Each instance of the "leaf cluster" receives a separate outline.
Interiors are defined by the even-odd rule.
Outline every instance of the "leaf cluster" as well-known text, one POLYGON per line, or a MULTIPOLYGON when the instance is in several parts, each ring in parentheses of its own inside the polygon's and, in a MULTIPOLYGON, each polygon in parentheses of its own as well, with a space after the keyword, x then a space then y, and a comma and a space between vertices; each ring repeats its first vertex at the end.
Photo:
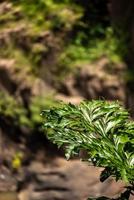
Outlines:
POLYGON ((44 110, 42 113, 44 120, 44 127, 47 131, 47 135, 49 139, 58 145, 58 147, 64 146, 66 150, 66 155, 67 159, 74 155, 79 155, 80 150, 86 150, 88 155, 86 159, 90 163, 96 166, 105 168, 101 175, 100 180, 102 181, 106 180, 110 175, 115 176, 116 180, 121 179, 133 185, 134 181, 134 122, 130 120, 128 112, 117 102, 108 102, 100 100, 95 100, 93 101, 85 101, 77 105, 67 104, 62 104, 60 108, 53 108, 48 110, 44 110))

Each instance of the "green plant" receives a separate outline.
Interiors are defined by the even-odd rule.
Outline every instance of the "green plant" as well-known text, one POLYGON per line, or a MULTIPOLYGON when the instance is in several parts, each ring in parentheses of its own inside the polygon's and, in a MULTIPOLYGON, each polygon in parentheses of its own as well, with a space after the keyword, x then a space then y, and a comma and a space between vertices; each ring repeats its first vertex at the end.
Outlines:
POLYGON ((78 34, 74 42, 68 44, 68 45, 60 56, 59 59, 59 63, 64 69, 68 67, 69 68, 72 70, 71 68, 76 66, 76 67, 81 65, 84 63, 91 63, 99 59, 104 56, 108 58, 109 59, 109 63, 119 63, 122 61, 122 57, 119 52, 122 52, 117 50, 119 50, 119 42, 115 35, 114 36, 113 29, 110 27, 109 27, 105 30, 104 37, 102 38, 98 38, 86 39, 87 42, 86 45, 82 43, 83 39, 85 36, 84 34, 80 33, 78 34))
POLYGON ((27 117, 27 112, 25 108, 20 104, 11 96, 7 94, 5 93, 7 92, 0 92, 0 117, 5 118, 14 119, 14 125, 29 125, 30 122, 27 117))
MULTIPOLYGON (((47 135, 49 139, 58 145, 58 147, 64 146, 66 150, 66 154, 67 159, 74 155, 79 155, 80 150, 85 150, 88 155, 86 159, 89 163, 95 166, 100 167, 104 167, 104 170, 101 174, 100 179, 103 183, 109 176, 114 176, 118 180, 120 179, 126 182, 127 190, 117 199, 129 199, 130 194, 134 191, 134 122, 130 120, 128 113, 118 102, 108 102, 99 100, 97 101, 87 101, 83 102, 79 105, 66 104, 62 104, 60 108, 53 108, 48 110, 44 110, 42 113, 44 120, 44 127, 47 131, 47 135)), ((100 199, 108 199, 104 197, 99 198, 100 199)))
POLYGON ((59 103, 59 102, 54 99, 54 94, 50 93, 51 94, 45 95, 47 96, 43 95, 33 97, 31 101, 30 108, 31 118, 30 118, 33 129, 36 126, 41 124, 42 123, 42 119, 40 115, 39 117, 39 114, 42 110, 44 108, 49 108, 53 106, 58 107, 59 103))
POLYGON ((40 31, 46 29, 52 30, 55 29, 60 29, 64 28, 68 30, 68 29, 72 28, 73 24, 77 22, 77 20, 79 20, 82 14, 82 9, 76 4, 75 4, 69 0, 67 1, 47 0, 30 0, 29 4, 26 2, 22 0, 19 1, 13 0, 12 1, 16 7, 21 7, 22 12, 25 13, 25 17, 31 22, 31 17, 34 21, 33 25, 37 28, 38 27, 40 31))

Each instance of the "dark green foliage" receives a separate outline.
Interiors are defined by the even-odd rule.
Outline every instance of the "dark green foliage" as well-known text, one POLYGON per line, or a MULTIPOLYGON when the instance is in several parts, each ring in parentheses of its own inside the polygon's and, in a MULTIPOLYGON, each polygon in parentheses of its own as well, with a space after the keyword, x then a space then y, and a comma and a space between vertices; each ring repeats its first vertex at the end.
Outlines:
POLYGON ((0 92, 0 117, 5 119, 9 119, 9 122, 12 118, 14 121, 13 125, 18 125, 16 126, 21 125, 19 126, 23 125, 27 125, 25 126, 29 125, 30 122, 27 117, 27 113, 26 109, 11 96, 3 92, 0 92))
MULTIPOLYGON (((5 122, 6 120, 12 123, 13 126, 15 126, 19 127, 24 126, 33 130, 38 128, 36 127, 40 127, 42 120, 41 116, 39 116, 39 114, 42 110, 44 108, 48 108, 53 105, 54 106, 58 106, 58 101, 54 100, 54 98, 53 94, 51 94, 47 96, 40 96, 34 97, 32 98, 28 108, 26 109, 23 104, 19 102, 11 96, 7 94, 4 92, 0 92, 0 120, 3 119, 4 119, 5 122)), ((39 130, 41 128, 37 129, 39 130)))
POLYGON ((66 105, 62 104, 60 108, 53 108, 49 110, 45 110, 41 113, 44 118, 44 128, 47 129, 47 134, 49 139, 58 145, 58 147, 64 146, 66 150, 66 155, 67 159, 74 155, 78 155, 81 149, 85 149, 88 154, 87 161, 95 166, 102 167, 106 168, 101 175, 100 180, 103 181, 112 175, 118 180, 121 179, 128 183, 133 185, 134 181, 134 123, 129 118, 128 112, 117 102, 95 101, 90 102, 86 101, 77 106, 70 104, 66 105))
POLYGON ((87 25, 83 27, 83 29, 84 31, 89 33, 89 38, 93 37, 103 37, 105 34, 105 30, 109 25, 110 27, 110 20, 107 6, 107 2, 104 0, 93 0, 95 1, 89 0, 85 0, 83 1, 79 0, 75 0, 73 1, 79 5, 84 8, 84 13, 82 19, 82 21, 87 25))

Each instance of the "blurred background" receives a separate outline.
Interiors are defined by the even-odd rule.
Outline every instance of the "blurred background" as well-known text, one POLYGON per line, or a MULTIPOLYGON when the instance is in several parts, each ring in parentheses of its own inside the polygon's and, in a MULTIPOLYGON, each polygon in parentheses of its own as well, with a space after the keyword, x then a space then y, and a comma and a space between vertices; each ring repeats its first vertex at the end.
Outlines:
POLYGON ((64 158, 64 153, 48 141, 42 129, 42 120, 40 114, 43 109, 58 105, 59 101, 70 102, 77 104, 84 99, 96 99, 117 100, 130 110, 132 117, 134 113, 134 103, 133 99, 134 95, 133 85, 134 81, 134 26, 133 19, 134 5, 133 1, 118 0, 118 2, 114 0, 40 0, 1 0, 0 3, 0 192, 0 200, 86 200, 88 196, 96 196, 105 195, 114 197, 120 193, 124 184, 120 182, 116 183, 111 178, 105 183, 101 184, 98 179, 101 169, 97 169, 89 166, 85 163, 80 163, 77 159, 67 162, 64 158))

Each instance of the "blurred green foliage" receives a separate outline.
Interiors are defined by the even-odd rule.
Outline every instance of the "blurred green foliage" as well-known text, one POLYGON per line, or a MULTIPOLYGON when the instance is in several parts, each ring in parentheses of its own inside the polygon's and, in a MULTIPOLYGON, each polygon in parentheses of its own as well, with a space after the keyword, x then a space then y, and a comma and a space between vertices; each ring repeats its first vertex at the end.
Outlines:
POLYGON ((17 103, 15 99, 11 96, 10 95, 5 93, 6 92, 0 92, 0 113, 1 117, 9 118, 13 118, 14 120, 14 125, 27 125, 29 124, 29 120, 27 118, 27 112, 25 108, 19 103, 17 103))
POLYGON ((74 22, 75 24, 76 20, 80 18, 82 14, 82 10, 81 7, 78 6, 69 0, 67 1, 47 0, 30 0, 29 3, 23 0, 18 1, 14 0, 12 0, 16 6, 20 6, 22 10, 23 13, 25 13, 25 17, 27 17, 30 21, 34 21, 35 26, 46 29, 56 29, 56 30, 61 28, 70 29, 73 24, 74 22))
POLYGON ((69 66, 70 68, 76 66, 80 66, 80 64, 86 63, 90 63, 95 61, 102 57, 106 57, 110 60, 108 61, 111 62, 118 63, 122 61, 122 59, 118 52, 118 39, 114 36, 112 28, 110 28, 108 27, 105 32, 105 34, 104 38, 98 39, 100 38, 96 38, 93 40, 89 41, 88 40, 86 45, 82 45, 82 40, 83 34, 80 33, 73 43, 68 45, 65 49, 65 50, 61 55, 59 61, 60 64, 64 66, 69 66))
POLYGON ((33 97, 31 101, 30 108, 31 118, 32 126, 36 125, 40 125, 40 124, 42 121, 42 119, 40 115, 39 114, 45 106, 45 108, 54 107, 52 106, 57 107, 59 104, 59 102, 54 99, 54 95, 53 94, 49 94, 46 96, 37 96, 33 97))
MULTIPOLYGON (((23 0, 6 0, 9 3, 8 12, 2 13, 0 17, 0 34, 6 36, 3 40, 1 40, 0 58, 9 59, 13 59, 15 62, 14 66, 16 70, 21 71, 25 70, 30 78, 32 77, 34 82, 35 76, 39 76, 40 68, 44 67, 44 78, 49 74, 51 84, 55 81, 58 86, 59 80, 63 79, 69 73, 73 73, 77 66, 83 66, 84 63, 91 63, 104 56, 108 58, 110 63, 119 63, 122 59, 122 54, 126 50, 121 42, 116 38, 112 28, 111 27, 105 0, 83 0, 85 1, 77 0, 31 0, 27 1, 23 0), (53 60, 54 66, 49 66, 49 60, 53 60), (55 44, 54 44, 53 38, 59 41, 55 44), (56 51, 56 58, 52 55, 54 51, 56 51), (44 32, 49 34, 46 36, 44 36, 44 32), (16 32, 16 28, 18 31, 20 27, 20 31, 16 32), (50 73, 46 72, 50 70, 50 73)), ((5 98, 1 97, 1 112, 5 115, 10 115, 13 117, 17 118, 17 123, 23 124, 33 128, 36 124, 40 123, 40 118, 39 114, 42 109, 47 106, 57 104, 57 103, 54 99, 53 95, 48 97, 42 96, 36 97, 32 97, 31 101, 29 105, 29 110, 25 110, 23 105, 16 102, 13 97, 5 94, 5 98), (10 101, 8 108, 2 110, 2 107, 8 105, 3 103, 7 101, 10 101)))
POLYGON ((14 126, 23 126, 33 129, 40 125, 42 121, 41 116, 39 115, 44 107, 47 108, 48 108, 51 106, 55 106, 55 107, 59 105, 59 102, 54 99, 54 95, 52 94, 45 96, 38 96, 32 97, 30 105, 31 106, 27 109, 26 110, 22 103, 19 103, 15 98, 4 92, 0 92, 0 116, 6 119, 13 119, 14 126), (30 112, 30 117, 29 115, 30 112))
MULTIPOLYGON (((31 0, 27 3, 26 1, 22 0, 12 0, 13 5, 13 9, 7 14, 3 14, 0 18, 4 22, 0 24, 3 31, 3 28, 15 27, 21 25, 27 25, 26 37, 24 36, 26 44, 18 44, 18 39, 15 38, 8 44, 3 48, 1 55, 5 54, 7 57, 11 57, 17 60, 18 56, 15 52, 19 52, 19 59, 18 65, 22 66, 22 65, 26 66, 29 65, 29 69, 31 68, 34 73, 38 74, 38 70, 39 70, 43 60, 51 51, 51 47, 43 42, 38 40, 38 38, 43 32, 48 31, 54 33, 53 37, 58 37, 60 42, 59 45, 60 50, 57 56, 58 58, 56 62, 54 67, 56 68, 54 76, 65 76, 68 72, 68 71, 73 72, 75 66, 80 65, 84 63, 90 63, 104 56, 108 57, 109 61, 117 63, 121 61, 125 53, 125 49, 123 45, 123 41, 121 42, 116 38, 111 26, 107 8, 105 0, 93 0, 95 1, 87 0, 83 1, 77 0, 62 0, 64 1, 56 0, 31 0)), ((59 77, 56 78, 57 81, 59 77)))

